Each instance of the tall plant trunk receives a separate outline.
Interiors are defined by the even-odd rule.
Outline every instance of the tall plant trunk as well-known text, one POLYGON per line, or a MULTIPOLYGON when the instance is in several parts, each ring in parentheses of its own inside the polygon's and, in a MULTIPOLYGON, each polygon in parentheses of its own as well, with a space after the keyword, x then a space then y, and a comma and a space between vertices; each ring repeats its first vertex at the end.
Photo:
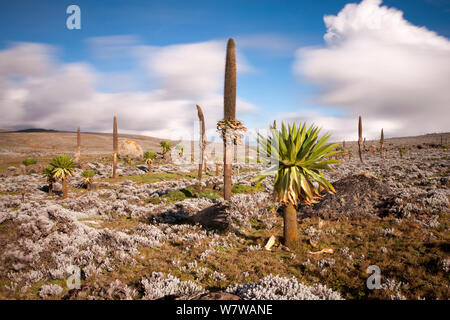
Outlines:
MULTIPOLYGON (((236 120, 236 61, 235 42, 231 37, 227 44, 226 62, 225 69, 224 98, 224 120, 236 120)), ((230 132, 225 127, 224 144, 224 199, 228 201, 231 197, 232 179, 232 144, 230 132)))
POLYGON ((148 173, 150 176, 151 172, 151 163, 148 163, 148 173))
POLYGON ((200 192, 201 190, 201 184, 203 168, 203 165, 200 163, 198 166, 198 174, 197 191, 200 192))
POLYGON ((113 127, 113 150, 114 154, 113 165, 113 178, 116 178, 117 163, 118 147, 118 133, 117 122, 117 118, 118 117, 114 116, 113 127))
POLYGON ((227 138, 225 143, 224 146, 224 165, 223 169, 224 181, 224 199, 228 201, 231 197, 232 181, 232 146, 231 139, 227 138))
POLYGON ((221 166, 217 163, 215 164, 216 168, 216 174, 215 172, 216 176, 218 176, 220 172, 219 168, 221 168, 218 166, 221 166))
POLYGON ((359 116, 358 131, 358 148, 360 160, 363 163, 362 153, 363 149, 362 130, 362 120, 361 116, 359 116))
MULTIPOLYGON (((200 123, 200 135, 199 142, 200 152, 200 156, 198 172, 198 186, 197 188, 199 193, 201 190, 201 183, 202 175, 204 160, 204 152, 206 144, 205 135, 205 121, 203 112, 200 106, 196 105, 197 110, 198 112, 198 116, 200 123)), ((205 165, 205 173, 206 171, 206 163, 205 165)))
POLYGON ((290 203, 285 206, 284 211, 284 244, 288 247, 293 245, 297 238, 297 213, 295 208, 293 204, 290 203))
POLYGON ((115 153, 113 153, 113 163, 112 167, 113 171, 112 174, 112 178, 116 178, 117 161, 117 154, 115 153))
POLYGON ((64 199, 67 198, 67 179, 65 178, 63 178, 62 181, 63 197, 64 199))
POLYGON ((260 148, 259 137, 259 133, 260 132, 256 131, 257 139, 256 144, 257 142, 256 154, 257 152, 257 158, 256 162, 259 163, 260 163, 260 148))
POLYGON ((76 162, 78 162, 80 161, 81 153, 81 139, 80 126, 78 126, 77 131, 77 147, 76 162))
POLYGON ((194 164, 195 158, 194 150, 195 148, 194 140, 192 140, 191 143, 191 163, 194 164))
POLYGON ((49 182, 49 196, 53 196, 53 182, 49 182))
POLYGON ((380 144, 380 155, 383 159, 384 157, 384 132, 382 127, 381 131, 380 144))

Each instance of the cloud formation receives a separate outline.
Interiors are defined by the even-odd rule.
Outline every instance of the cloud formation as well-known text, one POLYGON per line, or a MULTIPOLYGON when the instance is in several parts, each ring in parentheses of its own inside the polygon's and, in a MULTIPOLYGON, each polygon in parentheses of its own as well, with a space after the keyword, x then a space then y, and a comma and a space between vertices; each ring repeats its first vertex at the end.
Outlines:
MULTIPOLYGON (((118 116, 119 130, 124 133, 136 133, 175 139, 189 135, 193 130, 192 124, 197 119, 196 104, 200 104, 207 115, 207 123, 211 129, 217 120, 223 117, 223 96, 222 92, 225 58, 225 42, 216 41, 160 47, 138 46, 131 37, 110 37, 93 39, 89 42, 93 50, 103 58, 121 56, 120 52, 126 50, 136 60, 136 64, 144 67, 139 70, 148 79, 153 79, 147 90, 121 90, 117 92, 103 92, 98 89, 99 85, 108 75, 96 70, 87 63, 61 63, 55 55, 55 48, 42 44, 18 43, 0 52, 0 109, 2 113, 0 120, 0 128, 14 128, 37 127, 67 130, 74 130, 79 124, 83 131, 111 131, 113 114, 118 116)), ((237 103, 241 113, 256 111, 257 107, 238 98, 237 103)), ((126 75, 118 79, 128 79, 126 75)))
POLYGON ((324 35, 325 48, 304 48, 297 50, 294 71, 299 78, 319 86, 321 90, 317 99, 320 104, 346 111, 346 115, 341 117, 332 117, 324 116, 319 113, 304 113, 280 115, 281 118, 311 119, 332 132, 335 139, 352 139, 356 138, 357 116, 362 114, 365 125, 365 135, 369 138, 377 138, 382 127, 388 136, 411 135, 449 130, 448 121, 450 117, 450 90, 448 90, 450 75, 450 41, 423 27, 414 26, 403 18, 403 13, 396 9, 382 6, 382 0, 364 0, 359 4, 348 4, 335 16, 325 16, 324 21, 328 32, 324 35))

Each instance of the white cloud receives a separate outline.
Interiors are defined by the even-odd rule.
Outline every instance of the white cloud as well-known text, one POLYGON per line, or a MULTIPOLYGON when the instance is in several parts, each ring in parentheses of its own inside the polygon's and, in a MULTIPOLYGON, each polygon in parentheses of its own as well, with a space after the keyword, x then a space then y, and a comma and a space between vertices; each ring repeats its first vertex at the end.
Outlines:
POLYGON ((0 73, 1 77, 13 77, 34 76, 38 76, 42 75, 49 70, 54 52, 50 47, 34 43, 16 43, 12 49, 0 51, 0 73))
MULTIPOLYGON (((205 92, 218 92, 222 90, 223 86, 223 76, 225 65, 226 41, 208 41, 199 43, 174 45, 163 47, 140 46, 135 51, 149 75, 153 77, 154 82, 165 89, 170 96, 176 96, 186 98, 197 98, 205 92)), ((237 57, 237 68, 238 72, 247 72, 252 69, 243 58, 237 57)))
MULTIPOLYGON (((290 123, 294 122, 299 123, 306 121, 308 125, 312 123, 322 128, 322 133, 327 133, 331 134, 330 140, 337 142, 346 140, 347 141, 357 140, 358 136, 358 117, 345 117, 329 116, 316 112, 307 111, 309 112, 296 112, 280 114, 277 119, 278 123, 282 121, 290 123)), ((362 119, 363 129, 363 137, 370 139, 379 139, 381 132, 381 128, 383 128, 385 132, 395 132, 399 129, 398 124, 394 121, 382 120, 372 117, 362 119)))
MULTIPOLYGON (((154 84, 151 90, 124 90, 113 93, 102 92, 97 89, 100 82, 109 76, 96 70, 86 63, 61 63, 54 57, 54 48, 41 44, 19 43, 0 52, 0 109, 2 113, 0 120, 0 128, 38 127, 68 130, 74 130, 79 124, 83 131, 111 131, 113 114, 118 116, 119 131, 126 133, 137 133, 176 139, 186 136, 192 132, 192 124, 197 118, 196 104, 202 105, 209 129, 214 128, 216 121, 223 117, 223 96, 222 92, 225 63, 225 44, 217 41, 161 47, 136 46, 132 38, 109 38, 103 39, 95 39, 90 42, 101 57, 101 46, 109 47, 104 54, 111 58, 126 47, 138 64, 146 66, 139 71, 154 79, 154 84)), ((239 113, 254 112, 258 107, 238 98, 237 105, 239 113)), ((127 79, 126 73, 122 79, 127 79)))
POLYGON ((105 36, 93 37, 86 40, 89 48, 95 57, 101 59, 118 59, 125 57, 130 58, 130 48, 140 44, 140 38, 134 35, 114 35, 112 36, 105 36))
POLYGON ((379 131, 383 126, 387 135, 392 136, 420 134, 427 132, 448 131, 448 120, 450 116, 450 90, 448 90, 450 75, 450 41, 423 27, 414 26, 404 19, 401 11, 381 5, 381 0, 365 0, 358 4, 348 4, 335 16, 324 16, 327 32, 324 37, 326 44, 325 48, 304 48, 297 51, 294 72, 302 79, 320 86, 321 90, 317 101, 323 105, 346 110, 348 115, 333 119, 321 116, 314 118, 331 126, 340 137, 351 135, 355 138, 358 115, 362 115, 368 129, 368 138, 374 138, 379 135, 379 131), (370 131, 376 132, 376 136, 371 136, 370 131), (351 131, 347 128, 351 124, 351 131))

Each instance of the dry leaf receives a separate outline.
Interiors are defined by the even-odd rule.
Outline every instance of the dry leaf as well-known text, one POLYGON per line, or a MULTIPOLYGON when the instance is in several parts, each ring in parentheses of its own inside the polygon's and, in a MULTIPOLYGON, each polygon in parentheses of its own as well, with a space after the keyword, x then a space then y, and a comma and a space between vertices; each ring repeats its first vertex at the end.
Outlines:
POLYGON ((317 248, 318 246, 317 242, 315 242, 311 239, 309 239, 310 246, 311 245, 313 248, 317 248))
POLYGON ((315 252, 309 251, 310 254, 317 254, 328 253, 332 254, 334 252, 333 249, 329 248, 328 248, 315 252))
POLYGON ((271 251, 271 247, 274 245, 276 238, 272 235, 269 239, 265 246, 265 250, 271 251))

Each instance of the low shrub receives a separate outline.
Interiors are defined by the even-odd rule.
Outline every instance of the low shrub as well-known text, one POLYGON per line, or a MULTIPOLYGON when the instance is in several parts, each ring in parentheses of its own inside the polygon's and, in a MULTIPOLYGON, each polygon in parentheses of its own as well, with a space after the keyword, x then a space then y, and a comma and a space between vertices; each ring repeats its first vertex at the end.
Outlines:
POLYGON ((247 185, 235 184, 234 186, 233 184, 232 190, 231 190, 233 194, 246 193, 246 194, 250 193, 261 192, 265 190, 265 187, 261 185, 251 186, 253 185, 247 185))
POLYGON ((30 157, 25 159, 21 162, 26 166, 32 165, 37 163, 37 162, 34 158, 30 157))

